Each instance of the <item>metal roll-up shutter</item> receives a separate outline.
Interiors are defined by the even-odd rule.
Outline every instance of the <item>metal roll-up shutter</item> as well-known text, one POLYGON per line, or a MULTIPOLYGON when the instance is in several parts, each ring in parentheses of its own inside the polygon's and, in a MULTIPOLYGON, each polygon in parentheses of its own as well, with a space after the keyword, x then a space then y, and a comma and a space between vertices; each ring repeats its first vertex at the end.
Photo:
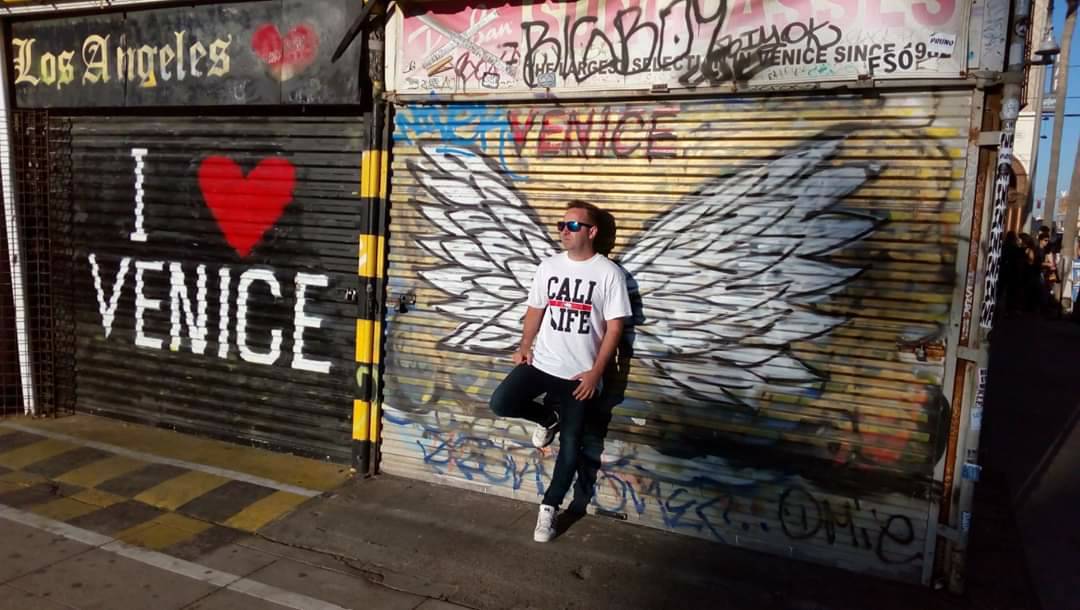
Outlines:
POLYGON ((83 117, 55 119, 51 146, 70 158, 76 261, 78 409, 317 457, 349 460, 357 302, 357 238, 369 212, 358 204, 359 173, 366 132, 361 117, 83 117))
POLYGON ((558 249, 554 226, 570 198, 586 199, 613 213, 618 226, 612 256, 633 276, 641 306, 610 375, 605 405, 614 405, 604 441, 593 507, 659 528, 911 581, 920 581, 926 555, 928 522, 940 486, 933 481, 948 427, 944 345, 953 299, 972 98, 969 91, 902 93, 749 96, 713 100, 519 104, 410 105, 399 108, 395 120, 389 275, 390 301, 413 304, 388 312, 382 471, 534 501, 540 499, 553 469, 553 451, 531 448, 528 422, 495 418, 488 409, 489 396, 510 368, 509 356, 520 336, 524 302, 536 259, 558 249))

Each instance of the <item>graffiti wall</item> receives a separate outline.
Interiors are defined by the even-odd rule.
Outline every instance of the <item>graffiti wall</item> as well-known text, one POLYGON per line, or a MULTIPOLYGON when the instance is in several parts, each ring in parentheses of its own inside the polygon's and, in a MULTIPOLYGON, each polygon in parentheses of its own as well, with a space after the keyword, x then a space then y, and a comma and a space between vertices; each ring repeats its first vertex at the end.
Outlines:
POLYGON ((772 88, 793 84, 860 79, 958 78, 967 66, 968 3, 951 0, 932 2, 890 2, 886 0, 632 0, 581 0, 577 2, 502 2, 491 4, 425 3, 400 10, 392 28, 394 54, 388 73, 389 89, 402 94, 450 94, 653 88, 685 89, 732 84, 755 88, 772 88))
POLYGON ((951 306, 970 99, 965 93, 874 96, 781 97, 572 105, 412 105, 396 113, 389 286, 392 309, 387 320, 386 408, 382 470, 537 502, 552 474, 553 453, 531 448, 528 422, 495 418, 486 406, 491 393, 511 367, 510 355, 518 344, 528 288, 536 262, 559 249, 554 224, 571 198, 584 198, 612 212, 616 224, 611 255, 628 274, 636 313, 605 383, 605 393, 590 422, 586 450, 591 468, 578 473, 593 511, 665 529, 918 581, 926 551, 927 511, 940 492, 932 471, 941 456, 950 407, 942 394, 945 340, 951 306))
POLYGON ((349 459, 357 306, 357 229, 366 213, 355 197, 365 131, 361 120, 347 117, 270 118, 160 117, 133 118, 86 117, 55 120, 50 136, 54 205, 69 205, 73 253, 78 409, 326 458, 349 459))

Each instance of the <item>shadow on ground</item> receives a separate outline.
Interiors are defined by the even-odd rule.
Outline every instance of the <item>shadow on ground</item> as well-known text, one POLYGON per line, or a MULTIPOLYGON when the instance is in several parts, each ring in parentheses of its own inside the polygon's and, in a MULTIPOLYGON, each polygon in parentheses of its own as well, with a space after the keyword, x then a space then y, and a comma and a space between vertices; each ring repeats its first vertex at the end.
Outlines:
MULTIPOLYGON (((1080 324, 1062 320, 1045 320, 1032 317, 1002 321, 992 333, 985 417, 979 457, 988 476, 978 486, 1004 496, 994 501, 995 506, 1008 505, 1013 512, 1032 580, 1045 610, 1080 609, 1080 571, 1076 568, 1080 555, 1080 525, 1076 519, 1080 504, 1080 429, 1076 423, 1080 417, 1080 324)), ((982 517, 975 512, 976 523, 982 517)))
POLYGON ((353 481, 261 531, 268 538, 334 555, 389 586, 477 608, 620 608, 671 609, 698 608, 804 610, 937 610, 1041 610, 1036 590, 1043 596, 1042 610, 1077 609, 1075 578, 1077 536, 1075 474, 1080 464, 1076 422, 1080 380, 1080 327, 1064 321, 1008 321, 994 332, 982 441, 983 476, 976 489, 965 595, 960 596, 800 562, 594 516, 584 516, 549 545, 531 542, 534 504, 389 476, 353 481))
POLYGON ((1035 610, 1009 508, 984 505, 1007 496, 979 491, 973 547, 971 591, 962 598, 916 586, 910 586, 665 532, 595 516, 586 516, 550 544, 536 544, 530 539, 536 507, 532 504, 384 475, 376 479, 351 482, 337 492, 309 504, 260 533, 276 541, 333 554, 391 587, 478 608, 575 608, 662 609, 708 608, 770 610, 934 610, 938 609, 1035 610))

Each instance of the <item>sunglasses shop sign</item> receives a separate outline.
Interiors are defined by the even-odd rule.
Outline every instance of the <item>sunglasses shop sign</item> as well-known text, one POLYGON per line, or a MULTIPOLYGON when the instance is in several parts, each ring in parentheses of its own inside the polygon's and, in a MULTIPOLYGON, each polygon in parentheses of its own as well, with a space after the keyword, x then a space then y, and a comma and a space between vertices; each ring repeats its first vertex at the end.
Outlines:
POLYGON ((457 9, 414 3, 396 12, 390 43, 395 50, 388 73, 390 88, 400 94, 523 92, 541 89, 639 89, 664 86, 675 90, 737 83, 750 88, 825 81, 908 78, 959 78, 966 66, 969 1, 945 0, 904 2, 884 0, 661 0, 655 2, 612 0, 572 3, 543 0, 533 3, 512 3, 490 8, 475 3, 458 5, 457 9))

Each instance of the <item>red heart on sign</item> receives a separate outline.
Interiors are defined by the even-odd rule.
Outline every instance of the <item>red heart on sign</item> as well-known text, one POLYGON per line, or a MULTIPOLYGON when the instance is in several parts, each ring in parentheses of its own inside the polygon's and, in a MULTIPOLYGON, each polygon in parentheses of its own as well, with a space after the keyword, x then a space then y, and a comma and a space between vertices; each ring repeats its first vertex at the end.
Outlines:
POLYGON ((319 46, 319 38, 315 30, 306 24, 297 25, 283 37, 275 25, 266 24, 256 30, 252 37, 251 46, 253 50, 269 67, 272 76, 279 81, 285 81, 300 73, 314 62, 319 46))
POLYGON ((295 184, 295 168, 288 160, 278 157, 264 159, 245 177, 239 165, 229 158, 211 155, 202 162, 198 171, 199 186, 206 202, 228 242, 241 257, 246 257, 268 229, 274 226, 288 204, 292 201, 295 184))

